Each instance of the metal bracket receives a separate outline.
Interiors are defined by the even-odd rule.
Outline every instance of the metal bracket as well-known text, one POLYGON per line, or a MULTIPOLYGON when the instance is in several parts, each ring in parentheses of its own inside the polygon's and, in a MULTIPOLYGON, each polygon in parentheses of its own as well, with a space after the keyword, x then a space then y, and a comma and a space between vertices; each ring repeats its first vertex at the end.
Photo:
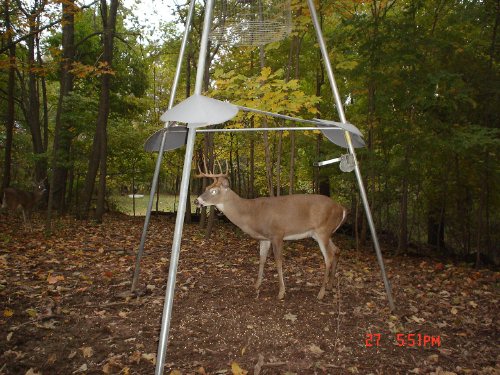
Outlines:
POLYGON ((317 162, 313 163, 313 166, 318 167, 335 163, 340 162, 339 166, 342 172, 351 172, 354 170, 355 166, 355 159, 353 154, 347 153, 338 158, 330 159, 325 161, 317 162))

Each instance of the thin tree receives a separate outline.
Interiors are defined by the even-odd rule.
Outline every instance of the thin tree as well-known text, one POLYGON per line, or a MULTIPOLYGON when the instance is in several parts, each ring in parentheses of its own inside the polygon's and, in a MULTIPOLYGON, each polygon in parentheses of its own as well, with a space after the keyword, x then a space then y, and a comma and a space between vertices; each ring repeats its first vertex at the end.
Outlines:
POLYGON ((105 67, 101 77, 101 87, 99 99, 99 108, 96 126, 86 179, 83 194, 82 205, 78 216, 81 218, 87 218, 90 209, 91 201, 94 190, 96 177, 99 169, 99 181, 97 203, 95 215, 95 219, 101 223, 104 211, 107 165, 107 127, 110 108, 110 95, 112 72, 113 51, 117 12, 119 4, 119 0, 111 0, 109 8, 106 0, 101 0, 100 5, 100 9, 103 27, 102 39, 103 41, 103 52, 101 61, 101 65, 105 67))
POLYGON ((6 129, 6 134, 4 160, 4 172, 2 184, 2 190, 0 196, 3 196, 3 189, 10 185, 11 175, 12 155, 13 133, 15 118, 15 87, 16 61, 16 45, 12 43, 13 31, 10 17, 11 11, 10 0, 5 0, 4 3, 5 29, 6 27, 7 42, 10 46, 8 50, 9 62, 9 67, 7 91, 7 110, 5 127, 6 129))

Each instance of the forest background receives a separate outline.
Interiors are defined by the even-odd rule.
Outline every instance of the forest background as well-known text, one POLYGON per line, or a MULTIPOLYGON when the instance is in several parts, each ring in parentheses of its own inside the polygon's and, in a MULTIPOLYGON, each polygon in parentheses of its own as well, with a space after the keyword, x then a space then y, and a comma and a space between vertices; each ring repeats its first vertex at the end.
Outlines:
MULTIPOLYGON (((498 49, 499 0, 471 1, 321 0, 316 3, 348 120, 362 130, 368 147, 359 150, 359 158, 375 223, 385 241, 393 242, 399 253, 428 253, 500 263, 499 174, 498 168, 500 88, 498 49)), ((0 131, 2 190, 11 185, 30 190, 32 182, 45 180, 50 189, 46 198, 48 234, 57 216, 71 214, 83 219, 105 220, 104 211, 113 204, 113 196, 135 192, 149 193, 156 155, 144 152, 145 139, 164 125, 159 118, 167 108, 188 4, 175 4, 166 11, 172 21, 163 22, 155 35, 145 32, 133 11, 118 0, 100 0, 84 3, 73 0, 1 0, 0 111, 3 125, 0 131)), ((305 1, 291 0, 294 25, 290 37, 262 48, 236 47, 211 43, 204 88, 210 96, 251 107, 306 118, 338 119, 305 1)), ((215 158, 228 160, 233 190, 245 197, 305 192, 329 194, 351 209, 349 224, 359 244, 367 241, 368 234, 355 178, 333 167, 315 168, 312 163, 345 153, 315 132, 266 132, 247 134, 225 134, 198 136, 195 154, 198 161, 205 154, 211 164, 215 158)), ((175 102, 193 93, 204 4, 197 5, 175 102)), ((161 193, 177 194, 184 149, 167 153, 161 170, 158 188, 161 193)), ((228 126, 261 126, 275 122, 254 116, 239 116, 228 126)), ((191 192, 198 195, 206 183, 193 178, 191 192)))

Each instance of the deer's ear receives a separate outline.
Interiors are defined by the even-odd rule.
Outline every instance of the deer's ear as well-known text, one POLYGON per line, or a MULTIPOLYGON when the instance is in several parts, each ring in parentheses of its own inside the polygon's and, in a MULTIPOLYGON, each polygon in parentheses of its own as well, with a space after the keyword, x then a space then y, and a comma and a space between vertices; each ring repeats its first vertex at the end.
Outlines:
POLYGON ((225 188, 229 188, 229 183, 228 179, 224 178, 221 178, 221 186, 225 188))

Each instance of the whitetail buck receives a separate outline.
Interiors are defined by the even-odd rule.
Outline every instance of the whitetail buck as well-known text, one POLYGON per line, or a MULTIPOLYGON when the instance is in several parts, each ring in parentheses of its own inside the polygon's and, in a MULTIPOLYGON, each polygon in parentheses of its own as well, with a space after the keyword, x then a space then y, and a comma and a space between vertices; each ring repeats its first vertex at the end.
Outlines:
POLYGON ((44 185, 42 181, 42 183, 37 184, 34 192, 29 192, 16 188, 9 187, 4 189, 2 204, 2 208, 14 212, 19 209, 21 209, 25 225, 32 229, 30 220, 32 211, 35 206, 40 200, 46 190, 44 185))
POLYGON ((264 197, 253 199, 243 199, 230 189, 229 185, 227 168, 225 173, 216 174, 203 172, 199 169, 200 173, 198 177, 212 177, 214 181, 194 202, 198 207, 214 205, 225 214, 228 219, 252 237, 260 241, 260 261, 258 277, 255 286, 258 292, 262 282, 264 269, 269 249, 272 243, 279 280, 279 291, 278 298, 282 299, 285 294, 285 288, 282 269, 282 249, 284 240, 296 240, 311 237, 318 242, 325 262, 325 269, 323 283, 317 298, 321 300, 324 296, 326 288, 331 288, 338 260, 339 250, 332 242, 330 236, 343 224, 348 210, 324 195, 301 194, 273 197, 264 197))

